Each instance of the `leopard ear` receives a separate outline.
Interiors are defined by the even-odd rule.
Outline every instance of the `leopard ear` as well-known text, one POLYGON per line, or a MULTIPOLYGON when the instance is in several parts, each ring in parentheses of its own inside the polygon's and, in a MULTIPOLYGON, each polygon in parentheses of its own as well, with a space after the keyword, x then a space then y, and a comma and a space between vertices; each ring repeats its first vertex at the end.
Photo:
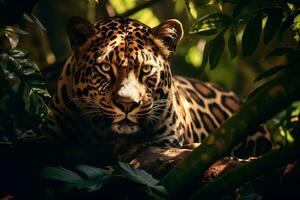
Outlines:
POLYGON ((96 30, 93 24, 92 24, 88 21, 82 18, 78 17, 73 17, 69 19, 69 20, 66 27, 67 33, 69 37, 72 48, 76 51, 86 43, 89 38, 96 34, 96 30))
POLYGON ((155 36, 162 40, 164 44, 168 47, 170 51, 174 52, 176 48, 177 43, 182 39, 183 35, 183 28, 181 22, 176 19, 170 19, 168 20, 167 20, 156 27, 152 29, 155 36))

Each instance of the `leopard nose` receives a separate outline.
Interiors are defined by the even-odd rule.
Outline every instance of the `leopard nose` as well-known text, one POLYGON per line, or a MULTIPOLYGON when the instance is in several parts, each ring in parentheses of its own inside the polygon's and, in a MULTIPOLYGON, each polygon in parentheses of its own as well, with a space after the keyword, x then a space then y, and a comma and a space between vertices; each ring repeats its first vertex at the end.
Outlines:
POLYGON ((126 113, 128 113, 132 111, 132 110, 140 105, 140 102, 136 102, 130 99, 118 96, 117 96, 113 99, 113 103, 119 108, 126 113))

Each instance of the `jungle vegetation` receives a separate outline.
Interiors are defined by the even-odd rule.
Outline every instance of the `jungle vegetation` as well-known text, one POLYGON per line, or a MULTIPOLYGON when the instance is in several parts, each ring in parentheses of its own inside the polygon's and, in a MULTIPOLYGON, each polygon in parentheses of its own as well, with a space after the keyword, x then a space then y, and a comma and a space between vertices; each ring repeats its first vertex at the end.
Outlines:
POLYGON ((300 142, 299 138, 300 126, 300 59, 300 3, 296 0, 150 0, 146 1, 130 0, 82 0, 74 1, 42 0, 0 0, 0 149, 1 153, 0 182, 0 198, 8 199, 13 196, 19 199, 104 199, 115 193, 117 199, 270 199, 276 198, 289 199, 300 198, 299 188, 300 184, 300 142), (48 109, 47 104, 53 93, 58 76, 64 62, 71 52, 64 28, 67 21, 74 13, 93 22, 102 17, 121 15, 136 19, 152 27, 169 18, 177 18, 184 24, 185 36, 178 46, 172 64, 174 74, 184 75, 215 82, 236 92, 244 102, 238 113, 231 118, 204 143, 182 160, 163 177, 158 178, 141 169, 134 169, 126 163, 117 163, 118 169, 113 172, 88 161, 86 154, 96 156, 101 150, 94 148, 87 151, 84 145, 66 151, 65 147, 56 147, 44 140, 35 143, 25 131, 47 122, 48 109), (261 123, 266 123, 271 131, 273 140, 278 148, 251 162, 242 165, 219 176, 212 181, 200 185, 196 182, 211 165, 229 153, 232 147, 237 144, 258 128, 261 123), (222 149, 216 148, 215 143, 222 144, 222 149))

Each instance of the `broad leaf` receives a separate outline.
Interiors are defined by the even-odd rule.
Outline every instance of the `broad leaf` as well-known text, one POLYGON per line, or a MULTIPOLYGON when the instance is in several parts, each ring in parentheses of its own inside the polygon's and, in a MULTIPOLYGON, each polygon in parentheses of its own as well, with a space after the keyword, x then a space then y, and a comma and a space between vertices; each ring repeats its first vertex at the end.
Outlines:
POLYGON ((43 119, 48 114, 48 110, 47 106, 41 96, 39 92, 39 89, 33 89, 33 94, 31 96, 31 102, 32 107, 31 111, 34 116, 38 119, 43 119))
POLYGON ((40 177, 46 178, 54 180, 56 180, 69 183, 74 183, 79 181, 83 181, 84 179, 80 176, 74 172, 70 170, 66 169, 62 167, 46 167, 42 169, 40 173, 40 177))
POLYGON ((253 53, 256 48, 259 41, 262 28, 262 21, 260 17, 258 16, 250 20, 249 21, 244 31, 242 38, 242 44, 243 56, 245 57, 249 56, 253 53))
POLYGON ((269 14, 268 18, 265 25, 264 32, 264 43, 266 44, 270 42, 276 33, 276 32, 280 30, 281 22, 282 24, 283 14, 283 10, 281 9, 273 9, 269 14))
POLYGON ((25 106, 25 110, 37 119, 42 119, 47 115, 48 111, 48 109, 40 94, 39 93, 39 89, 31 88, 29 86, 25 85, 24 88, 24 93, 23 98, 25 106))
POLYGON ((209 56, 210 70, 213 70, 218 64, 221 58, 222 54, 224 50, 225 44, 224 35, 223 37, 223 32, 222 32, 216 36, 211 42, 211 46, 209 56))
POLYGON ((92 179, 92 178, 99 177, 109 176, 112 174, 107 170, 106 170, 99 168, 94 167, 86 165, 80 165, 76 167, 76 169, 82 172, 88 176, 88 177, 92 179))
POLYGON ((31 52, 24 51, 26 50, 15 49, 13 50, 12 51, 12 56, 15 58, 20 59, 24 59, 28 58, 28 57, 30 53, 31 52))
POLYGON ((206 43, 203 51, 203 56, 201 64, 199 70, 200 68, 200 74, 202 74, 205 70, 209 56, 210 48, 211 44, 210 46, 210 41, 206 43))
POLYGON ((41 170, 40 177, 46 178, 54 180, 61 181, 65 183, 64 187, 66 190, 70 190, 72 188, 82 189, 86 189, 90 192, 94 192, 102 187, 104 183, 111 179, 111 174, 109 173, 105 170, 101 169, 84 165, 81 165, 76 168, 80 171, 81 171, 86 174, 89 178, 90 179, 86 180, 73 171, 60 167, 47 167, 41 170), (105 174, 102 172, 106 172, 105 174))
POLYGON ((156 185, 160 182, 158 180, 152 177, 152 175, 143 170, 139 169, 135 169, 131 167, 130 166, 129 164, 121 162, 119 162, 119 166, 120 166, 123 171, 124 169, 125 174, 125 178, 127 178, 137 183, 145 185, 149 187, 157 190, 163 193, 167 193, 167 192, 163 186, 159 185, 156 185))
POLYGON ((159 182, 158 180, 153 178, 152 175, 151 175, 143 170, 137 169, 132 168, 129 164, 121 162, 119 162, 119 166, 124 170, 130 179, 136 182, 145 184, 151 186, 155 185, 159 182))
POLYGON ((215 14, 210 14, 199 19, 191 26, 189 33, 192 34, 198 34, 208 36, 206 35, 211 35, 215 34, 220 30, 228 27, 231 23, 231 17, 222 13, 213 13, 215 14))
POLYGON ((112 180, 112 173, 107 170, 86 165, 80 165, 76 167, 76 169, 84 173, 88 178, 88 180, 76 183, 74 185, 76 188, 81 189, 86 188, 90 192, 96 191, 96 190, 100 189, 103 185, 111 180, 112 180))

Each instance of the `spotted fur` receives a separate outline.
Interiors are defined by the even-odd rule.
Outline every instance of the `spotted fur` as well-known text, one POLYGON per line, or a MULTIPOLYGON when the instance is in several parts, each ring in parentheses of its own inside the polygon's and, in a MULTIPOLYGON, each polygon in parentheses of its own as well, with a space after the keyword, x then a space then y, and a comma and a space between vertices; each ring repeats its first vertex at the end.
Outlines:
MULTIPOLYGON (((83 140, 96 141, 106 139, 123 138, 145 144, 152 144, 178 147, 187 144, 203 142, 212 131, 218 127, 239 108, 240 102, 233 92, 227 91, 213 84, 189 78, 172 75, 169 61, 175 50, 177 42, 182 38, 183 32, 181 23, 173 19, 164 22, 155 28, 151 28, 137 21, 126 18, 116 17, 98 21, 93 25, 81 18, 72 18, 68 25, 68 32, 72 47, 74 51, 65 64, 54 96, 51 105, 51 119, 46 129, 53 135, 61 135, 62 131, 67 140, 83 140)), ((263 141, 267 140, 267 135, 259 132, 253 141, 259 139, 263 141)))

